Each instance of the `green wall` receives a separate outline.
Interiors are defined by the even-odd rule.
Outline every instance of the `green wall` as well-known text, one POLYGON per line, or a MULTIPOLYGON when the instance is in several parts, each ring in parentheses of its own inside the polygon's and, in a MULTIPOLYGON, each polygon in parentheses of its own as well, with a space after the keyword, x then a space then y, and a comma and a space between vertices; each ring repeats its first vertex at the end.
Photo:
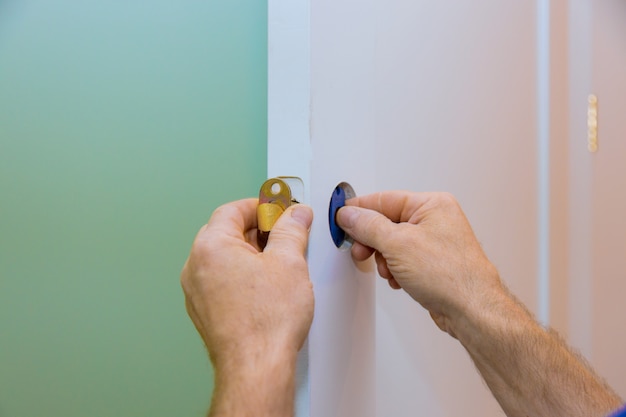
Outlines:
POLYGON ((185 312, 178 276, 195 233, 219 203, 256 194, 266 172, 266 11, 267 1, 113 0, 0 0, 0 417, 63 416, 203 416, 207 410, 213 378, 205 350, 185 312))

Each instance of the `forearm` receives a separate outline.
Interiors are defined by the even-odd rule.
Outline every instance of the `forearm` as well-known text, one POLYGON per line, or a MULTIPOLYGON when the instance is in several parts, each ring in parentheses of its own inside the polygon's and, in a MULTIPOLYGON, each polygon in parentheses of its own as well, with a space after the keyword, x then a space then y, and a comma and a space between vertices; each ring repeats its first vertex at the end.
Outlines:
POLYGON ((215 366, 215 387, 208 417, 270 417, 293 417, 294 410, 296 354, 276 351, 269 353, 257 352, 239 360, 229 360, 228 364, 215 366))
POLYGON ((456 330, 456 334, 469 353, 492 392, 508 416, 531 416, 604 417, 621 405, 622 401, 586 363, 582 358, 572 352, 556 333, 541 327, 523 305, 502 289, 494 293, 488 306, 474 309, 479 312, 464 318, 456 330))

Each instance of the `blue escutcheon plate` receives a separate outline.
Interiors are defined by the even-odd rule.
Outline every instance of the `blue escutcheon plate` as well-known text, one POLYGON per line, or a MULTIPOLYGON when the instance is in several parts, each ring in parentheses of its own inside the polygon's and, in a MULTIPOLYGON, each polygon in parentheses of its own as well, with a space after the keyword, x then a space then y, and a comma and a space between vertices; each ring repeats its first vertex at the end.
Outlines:
POLYGON ((342 182, 336 186, 331 196, 329 207, 329 226, 330 232, 333 242, 337 248, 346 249, 352 245, 352 240, 339 226, 336 221, 336 216, 339 209, 345 206, 346 200, 355 197, 354 189, 346 182, 342 182))

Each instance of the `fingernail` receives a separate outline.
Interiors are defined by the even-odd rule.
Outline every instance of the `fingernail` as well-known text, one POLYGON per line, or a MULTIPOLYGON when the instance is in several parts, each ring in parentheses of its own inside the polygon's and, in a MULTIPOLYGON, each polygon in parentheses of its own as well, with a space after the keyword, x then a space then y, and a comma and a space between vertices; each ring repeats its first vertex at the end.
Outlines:
POLYGON ((352 228, 356 222, 360 214, 358 209, 350 206, 343 206, 337 213, 337 223, 343 228, 352 228))
POLYGON ((308 229, 311 225, 313 218, 313 214, 312 210, 309 206, 303 205, 294 205, 291 214, 292 218, 293 218, 303 225, 308 229))

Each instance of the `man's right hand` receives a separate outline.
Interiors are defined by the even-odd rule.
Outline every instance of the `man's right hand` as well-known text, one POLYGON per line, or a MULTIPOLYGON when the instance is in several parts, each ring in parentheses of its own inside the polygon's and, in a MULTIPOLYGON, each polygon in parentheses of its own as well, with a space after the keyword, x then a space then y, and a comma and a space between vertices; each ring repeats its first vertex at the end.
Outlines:
POLYGON ((348 206, 339 209, 337 222, 356 242, 352 248, 352 255, 357 260, 362 260, 375 253, 379 273, 394 288, 402 288, 429 311, 439 327, 458 339, 466 349, 508 417, 536 415, 572 417, 605 416, 622 405, 620 397, 553 332, 547 331, 537 323, 525 307, 511 295, 502 283, 495 268, 486 257, 458 203, 451 195, 436 193, 413 193, 396 191, 379 193, 348 200, 348 206))
POLYGON ((437 325, 455 337, 454 324, 458 316, 465 316, 480 308, 481 300, 506 291, 502 285, 495 267, 490 263, 477 240, 467 219, 454 197, 446 193, 413 193, 401 191, 388 191, 355 198, 348 201, 347 206, 339 210, 337 217, 338 224, 356 241, 351 250, 355 260, 363 260, 375 253, 379 274, 388 281, 392 288, 404 290, 430 312, 437 325))

